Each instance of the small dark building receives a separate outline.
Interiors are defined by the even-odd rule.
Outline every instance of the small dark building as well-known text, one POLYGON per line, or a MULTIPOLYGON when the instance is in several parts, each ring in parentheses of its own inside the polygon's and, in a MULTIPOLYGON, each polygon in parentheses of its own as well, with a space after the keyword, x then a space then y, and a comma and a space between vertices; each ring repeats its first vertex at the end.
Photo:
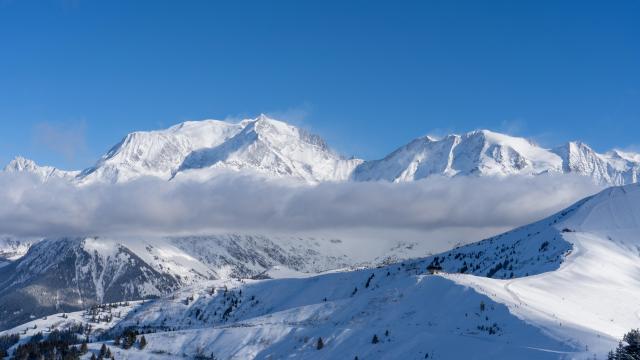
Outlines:
POLYGON ((427 271, 431 274, 435 274, 442 271, 442 267, 438 264, 433 264, 433 263, 427 266, 427 271))

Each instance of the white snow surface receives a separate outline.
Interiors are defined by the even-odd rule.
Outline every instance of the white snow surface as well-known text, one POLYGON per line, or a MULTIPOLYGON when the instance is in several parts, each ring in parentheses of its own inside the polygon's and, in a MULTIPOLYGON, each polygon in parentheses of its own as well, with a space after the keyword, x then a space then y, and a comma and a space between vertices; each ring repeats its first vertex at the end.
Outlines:
POLYGON ((110 183, 123 182, 144 176, 154 176, 168 180, 186 157, 193 151, 209 147, 216 147, 237 133, 242 129, 242 125, 214 120, 184 122, 167 129, 146 132, 142 131, 129 134, 102 157, 94 167, 84 170, 77 179, 82 183, 97 181, 110 183))
POLYGON ((221 173, 242 171, 269 177, 283 177, 310 183, 333 181, 413 181, 435 175, 454 176, 491 176, 534 175, 546 173, 572 173, 590 177, 598 184, 620 185, 638 182, 640 171, 640 154, 627 151, 615 150, 600 154, 581 142, 571 142, 553 149, 545 149, 526 139, 485 130, 472 131, 461 135, 454 134, 438 139, 428 136, 420 137, 401 147, 382 159, 366 161, 357 158, 347 159, 330 149, 321 138, 289 124, 262 114, 258 117, 234 123, 216 120, 188 121, 163 130, 140 131, 129 134, 100 158, 94 166, 82 171, 65 171, 47 166, 38 166, 33 161, 18 157, 6 167, 6 171, 27 171, 35 174, 42 179, 61 178, 80 184, 99 182, 108 183, 120 183, 147 176, 170 180, 194 179, 204 181, 221 173))
POLYGON ((604 358, 625 332, 640 325, 640 184, 607 189, 547 218, 501 235, 430 257, 369 269, 339 271, 313 276, 267 280, 241 280, 227 279, 198 282, 160 299, 148 302, 113 325, 111 335, 131 325, 152 333, 145 335, 149 344, 146 349, 114 350, 119 358, 142 359, 212 355, 224 359, 336 358, 391 359, 441 359, 577 359, 604 358), (441 265, 444 272, 430 276, 427 265, 441 265), (318 350, 317 341, 321 337, 325 346, 318 350), (375 334, 379 342, 371 343, 375 334))
POLYGON ((270 175, 291 177, 309 182, 332 181, 338 181, 347 179, 352 171, 361 161, 356 159, 346 160, 328 148, 324 141, 320 137, 308 133, 298 128, 277 120, 271 119, 264 115, 260 115, 257 119, 244 122, 245 126, 240 132, 220 146, 202 149, 191 153, 185 160, 177 172, 184 172, 205 168, 241 170, 251 170, 270 175))
POLYGON ((438 140, 428 136, 419 138, 396 150, 381 160, 366 161, 354 170, 353 179, 360 181, 382 180, 399 182, 417 180, 434 175, 455 176, 489 176, 534 175, 549 173, 573 173, 593 178, 598 184, 621 185, 637 182, 640 171, 640 162, 637 154, 615 150, 605 154, 598 154, 585 144, 577 142, 569 142, 564 146, 554 149, 545 149, 524 138, 515 137, 486 130, 479 130, 460 135, 450 135, 438 140))

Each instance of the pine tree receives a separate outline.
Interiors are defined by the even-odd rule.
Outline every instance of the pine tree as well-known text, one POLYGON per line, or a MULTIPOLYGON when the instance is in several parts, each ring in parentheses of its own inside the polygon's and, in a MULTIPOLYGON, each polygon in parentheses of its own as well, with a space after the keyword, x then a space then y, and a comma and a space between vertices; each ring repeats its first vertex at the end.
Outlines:
POLYGON ((317 350, 321 350, 324 346, 324 343, 321 337, 319 337, 317 343, 317 350))
POLYGON ((82 342, 80 349, 81 354, 86 354, 88 351, 88 345, 86 340, 82 342))
POLYGON ((640 329, 634 329, 624 335, 623 340, 628 344, 625 348, 628 354, 632 355, 635 358, 640 358, 640 329))
POLYGON ((112 354, 110 350, 111 349, 107 347, 107 350, 105 356, 107 358, 112 358, 112 354))
POLYGON ((620 341, 615 351, 610 351, 607 356, 607 360, 636 360, 640 359, 640 329, 634 329, 627 333, 623 336, 623 340, 627 345, 620 341))
POLYGON ((627 360, 626 352, 622 343, 623 342, 619 342, 617 349, 616 347, 615 356, 615 360, 623 360, 621 359, 627 360))
POLYGON ((95 354, 92 354, 91 358, 89 359, 92 360, 97 360, 97 356, 96 358, 95 354))
POLYGON ((106 353, 107 349, 105 344, 103 343, 101 347, 99 352, 99 356, 104 357, 104 356, 106 353))
POLYGON ((146 338, 143 336, 145 335, 142 335, 139 344, 140 349, 144 349, 147 344, 146 338))
POLYGON ((380 341, 379 340, 376 334, 374 334, 372 340, 372 344, 376 344, 380 341))

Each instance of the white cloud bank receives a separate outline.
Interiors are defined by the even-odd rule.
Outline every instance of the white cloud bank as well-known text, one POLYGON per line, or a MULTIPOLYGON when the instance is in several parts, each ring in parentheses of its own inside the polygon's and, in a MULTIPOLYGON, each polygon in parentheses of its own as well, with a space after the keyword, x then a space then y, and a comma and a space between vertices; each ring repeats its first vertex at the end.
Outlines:
POLYGON ((42 183, 27 174, 5 174, 0 174, 0 233, 17 236, 43 237, 96 235, 109 236, 196 234, 231 231, 250 233, 321 233, 327 236, 406 237, 411 240, 436 238, 449 241, 466 242, 500 231, 537 220, 600 190, 587 178, 565 175, 529 177, 513 177, 501 179, 483 177, 435 178, 408 183, 329 183, 312 186, 269 180, 239 174, 220 176, 206 182, 167 182, 154 179, 143 179, 124 184, 75 186, 59 180, 42 183))

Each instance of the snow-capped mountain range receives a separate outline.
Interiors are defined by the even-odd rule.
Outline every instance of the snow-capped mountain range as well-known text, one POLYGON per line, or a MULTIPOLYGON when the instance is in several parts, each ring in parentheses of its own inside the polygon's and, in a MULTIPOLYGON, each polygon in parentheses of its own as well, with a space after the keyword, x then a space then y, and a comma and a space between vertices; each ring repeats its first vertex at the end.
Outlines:
MULTIPOLYGON (((541 221, 483 241, 424 258, 409 260, 430 253, 430 247, 397 239, 369 244, 366 257, 357 242, 329 237, 227 233, 212 235, 136 238, 72 237, 18 240, 10 237, 0 238, 0 330, 23 333, 26 342, 36 328, 68 327, 69 321, 84 322, 102 330, 94 336, 94 349, 118 331, 134 325, 155 332, 148 350, 134 354, 117 349, 117 358, 196 357, 202 352, 224 358, 279 358, 294 352, 304 358, 370 357, 377 358, 425 358, 447 353, 457 343, 474 345, 457 348, 453 358, 585 358, 606 353, 626 329, 639 326, 637 305, 624 297, 639 298, 637 236, 640 230, 639 185, 612 187, 541 221), (53 313, 79 311, 100 303, 144 299, 151 301, 127 307, 124 316, 104 324, 95 324, 81 312, 46 318, 53 313), (427 268, 442 268, 446 274, 428 275, 427 268), (379 346, 372 347, 371 335, 379 335, 379 346), (318 350, 317 341, 322 336, 325 348, 318 350), (488 356, 477 356, 479 348, 488 356)), ((369 161, 343 157, 330 149, 322 139, 296 127, 263 115, 236 123, 212 120, 186 122, 164 130, 130 133, 90 168, 82 171, 62 171, 18 156, 3 170, 7 173, 30 173, 42 180, 70 182, 79 186, 124 183, 148 176, 170 182, 208 179, 227 172, 248 172, 269 178, 284 178, 307 184, 372 181, 405 182, 433 177, 533 175, 570 173, 589 177, 600 185, 636 184, 640 170, 640 154, 614 150, 600 155, 583 143, 573 142, 548 150, 526 139, 483 130, 440 138, 420 137, 382 159, 369 161)))
POLYGON ((91 337, 90 352, 95 353, 105 343, 117 358, 142 359, 186 358, 259 359, 299 358, 310 359, 340 358, 433 359, 604 359, 625 332, 640 325, 637 300, 640 296, 640 259, 638 234, 640 230, 640 184, 609 188, 542 220, 494 237, 429 257, 355 271, 336 271, 315 276, 266 280, 234 279, 202 281, 157 299, 124 306, 117 316, 103 323, 82 312, 36 319, 0 334, 21 333, 21 342, 27 342, 40 329, 63 329, 78 323, 95 325, 96 331, 91 337), (131 327, 145 332, 147 347, 126 349, 117 346, 112 339, 131 327))
POLYGON ((309 182, 347 180, 352 170, 362 161, 345 159, 329 149, 322 139, 288 124, 261 115, 257 118, 234 123, 212 120, 182 123, 165 130, 146 132, 136 132, 128 135, 99 160, 95 166, 81 172, 75 180, 80 183, 101 182, 115 183, 123 182, 143 176, 153 176, 168 180, 177 177, 209 177, 220 171, 239 170, 248 170, 271 176, 291 177, 309 182))
POLYGON ((34 316, 40 316, 62 311, 80 310, 96 304, 162 296, 183 287, 214 279, 247 278, 265 278, 289 276, 302 276, 355 265, 358 259, 346 256, 345 244, 340 240, 308 237, 247 235, 243 234, 221 234, 219 235, 123 239, 97 237, 53 238, 29 242, 4 239, 6 248, 10 250, 4 263, 0 263, 0 329, 23 322, 34 316))
POLYGON ((571 142, 553 149, 543 148, 526 139, 484 130, 474 131, 460 135, 449 135, 439 139, 427 136, 418 138, 401 147, 382 159, 376 160, 347 159, 332 151, 320 137, 283 122, 261 115, 256 118, 233 123, 213 120, 190 121, 162 130, 131 133, 111 149, 92 167, 81 171, 64 171, 46 166, 40 166, 19 156, 4 169, 9 172, 24 171, 32 173, 45 180, 52 178, 64 178, 79 184, 124 182, 146 176, 170 180, 189 178, 206 179, 219 173, 231 171, 251 171, 267 176, 291 178, 310 183, 329 181, 412 181, 436 175, 445 176, 491 176, 534 175, 550 173, 571 173, 590 177, 599 184, 620 185, 637 182, 640 174, 640 154, 616 150, 601 154, 580 142, 571 142))
POLYGON ((460 135, 449 135, 441 139, 435 139, 428 136, 419 138, 396 150, 381 160, 365 161, 354 170, 353 179, 361 181, 382 180, 399 182, 417 180, 434 175, 455 176, 466 176, 470 175, 483 176, 535 175, 549 173, 571 173, 591 177, 599 184, 619 185, 637 182, 640 171, 640 157, 636 154, 615 150, 602 154, 598 154, 585 144, 578 142, 571 142, 554 149, 545 149, 524 138, 510 136, 486 130, 479 130, 460 135))

